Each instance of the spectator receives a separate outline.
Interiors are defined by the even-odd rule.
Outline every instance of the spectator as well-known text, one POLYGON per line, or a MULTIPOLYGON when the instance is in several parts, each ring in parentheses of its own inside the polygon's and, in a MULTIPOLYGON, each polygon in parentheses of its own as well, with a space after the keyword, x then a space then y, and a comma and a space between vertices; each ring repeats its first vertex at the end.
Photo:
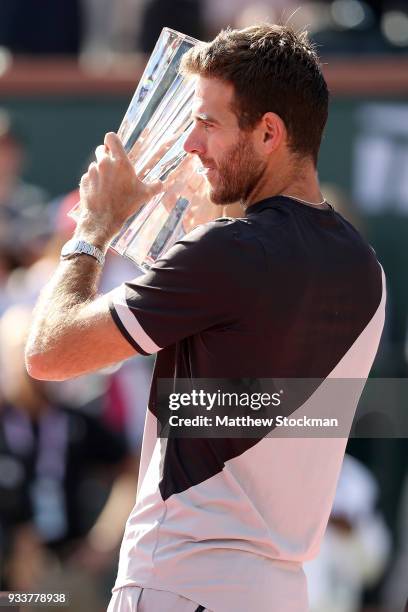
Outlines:
POLYGON ((318 557, 305 565, 305 571, 308 578, 310 605, 310 612, 359 612, 364 589, 379 580, 383 574, 390 550, 390 536, 381 514, 375 510, 378 494, 378 486, 371 473, 365 466, 349 455, 345 455, 331 515, 318 557))
POLYGON ((22 307, 13 307, 4 314, 0 324, 2 386, 4 397, 0 418, 0 545, 5 561, 3 565, 2 587, 14 589, 33 589, 48 580, 57 559, 64 564, 65 572, 69 571, 71 559, 93 569, 109 566, 113 555, 111 548, 118 545, 122 534, 124 517, 132 505, 135 492, 135 472, 123 437, 109 431, 98 418, 98 405, 89 406, 87 410, 73 410, 56 400, 50 385, 33 381, 26 375, 22 356, 26 330, 31 317, 30 312, 22 307), (115 485, 100 518, 95 522, 103 507, 113 481, 115 485))
POLYGON ((5 305, 4 286, 9 272, 20 265, 26 266, 36 260, 43 248, 44 242, 50 231, 48 217, 45 204, 47 198, 44 191, 38 187, 24 182, 21 177, 23 168, 25 151, 24 139, 18 125, 13 117, 4 110, 0 109, 0 314, 5 305))
POLYGON ((84 35, 82 45, 83 59, 90 60, 99 66, 114 53, 131 53, 136 51, 138 38, 140 31, 140 16, 144 8, 144 0, 107 0, 83 0, 84 35))
MULTIPOLYGON (((386 605, 386 610, 390 612, 398 612, 404 609, 404 605, 408 604, 407 576, 408 572, 408 468, 406 474, 402 487, 402 492, 398 510, 398 521, 396 547, 396 557, 387 580, 384 591, 384 598, 386 605)), ((408 446, 406 438, 404 441, 406 451, 408 446)))

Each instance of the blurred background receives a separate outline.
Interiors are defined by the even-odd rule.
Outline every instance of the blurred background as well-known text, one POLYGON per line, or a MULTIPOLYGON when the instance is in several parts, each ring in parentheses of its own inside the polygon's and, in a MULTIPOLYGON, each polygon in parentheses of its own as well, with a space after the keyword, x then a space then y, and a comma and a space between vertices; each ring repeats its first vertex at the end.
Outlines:
MULTIPOLYGON (((107 131, 117 131, 147 59, 164 25, 207 41, 226 25, 242 27, 261 20, 290 22, 295 28, 306 28, 318 47, 332 95, 331 112, 321 152, 319 170, 326 198, 367 237, 383 264, 388 280, 387 321, 373 376, 404 379, 407 375, 408 248, 408 0, 224 0, 17 0, 1 0, 0 11, 0 590, 49 591, 70 593, 70 610, 99 612, 105 609, 113 583, 124 524, 135 498, 139 454, 152 365, 150 358, 136 357, 120 368, 61 384, 39 383, 26 378, 21 354, 34 300, 57 264, 61 245, 70 237, 74 226, 66 214, 77 200, 76 187, 92 153, 107 131)), ((404 612, 408 594, 408 439, 351 439, 320 557, 306 566, 310 584, 311 612, 404 612)), ((111 254, 104 272, 102 290, 108 290, 138 273, 133 264, 111 254)))

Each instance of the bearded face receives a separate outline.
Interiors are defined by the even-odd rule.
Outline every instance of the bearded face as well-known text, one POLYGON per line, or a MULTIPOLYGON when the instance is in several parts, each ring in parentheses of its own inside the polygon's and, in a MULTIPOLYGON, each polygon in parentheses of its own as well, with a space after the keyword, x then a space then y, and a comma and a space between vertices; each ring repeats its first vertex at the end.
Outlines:
POLYGON ((230 204, 238 201, 245 202, 258 183, 264 171, 266 164, 262 160, 257 157, 252 144, 249 139, 245 134, 240 134, 238 141, 227 150, 222 157, 217 160, 202 160, 204 166, 207 168, 205 173, 208 183, 208 191, 210 200, 215 204, 222 205, 230 204))
POLYGON ((193 104, 192 117, 194 122, 193 127, 184 144, 184 148, 187 153, 196 155, 200 159, 207 182, 209 199, 216 205, 225 205, 239 202, 246 204, 258 188, 266 169, 268 159, 260 142, 263 132, 258 125, 247 131, 241 129, 235 107, 234 88, 232 84, 216 78, 197 76, 193 104))

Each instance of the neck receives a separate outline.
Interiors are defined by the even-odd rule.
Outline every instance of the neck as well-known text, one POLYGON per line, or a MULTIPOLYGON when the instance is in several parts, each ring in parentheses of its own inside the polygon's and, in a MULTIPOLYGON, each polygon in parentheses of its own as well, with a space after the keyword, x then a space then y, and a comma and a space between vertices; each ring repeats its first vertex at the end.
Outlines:
POLYGON ((324 199, 321 192, 316 168, 311 160, 295 161, 292 156, 292 159, 286 159, 281 161, 281 163, 266 166, 257 184, 245 203, 246 206, 269 197, 280 195, 288 196, 302 200, 312 204, 321 204, 324 199))

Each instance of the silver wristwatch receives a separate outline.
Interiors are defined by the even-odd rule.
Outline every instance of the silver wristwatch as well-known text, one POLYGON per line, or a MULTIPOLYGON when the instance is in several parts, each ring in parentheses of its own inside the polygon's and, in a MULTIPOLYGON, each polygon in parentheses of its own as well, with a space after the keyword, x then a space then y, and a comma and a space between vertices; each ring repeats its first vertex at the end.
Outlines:
POLYGON ((97 247, 83 240, 74 238, 64 244, 61 251, 61 259, 63 260, 72 258, 74 256, 84 254, 91 256, 96 259, 101 266, 103 266, 105 261, 105 257, 102 251, 97 247))

